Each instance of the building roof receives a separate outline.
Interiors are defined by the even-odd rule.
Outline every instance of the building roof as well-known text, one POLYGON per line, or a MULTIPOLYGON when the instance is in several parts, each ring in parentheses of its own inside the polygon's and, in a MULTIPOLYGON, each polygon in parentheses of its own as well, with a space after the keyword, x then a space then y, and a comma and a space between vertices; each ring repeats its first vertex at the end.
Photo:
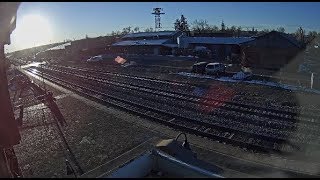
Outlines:
POLYGON ((170 40, 168 39, 159 39, 155 40, 130 40, 122 41, 112 44, 112 46, 133 46, 150 45, 169 45, 167 44, 163 44, 165 43, 170 40))
POLYGON ((145 37, 161 36, 172 36, 176 34, 178 32, 176 31, 160 31, 158 32, 144 32, 134 33, 128 34, 122 37, 123 38, 130 38, 145 37))
POLYGON ((194 32, 193 35, 193 37, 232 37, 232 33, 228 32, 205 32, 197 33, 199 32, 194 32))
POLYGON ((298 47, 301 47, 301 45, 299 41, 293 36, 289 34, 279 32, 281 36, 282 36, 288 40, 293 44, 298 47))
POLYGON ((161 44, 164 46, 172 48, 177 48, 178 46, 178 44, 161 44))
POLYGON ((289 34, 276 31, 271 31, 271 32, 263 34, 257 37, 256 38, 258 39, 265 36, 269 35, 273 33, 279 34, 281 36, 286 39, 291 43, 299 48, 301 47, 301 44, 296 38, 289 34))
POLYGON ((254 40, 254 38, 242 37, 185 37, 187 38, 182 38, 182 42, 183 41, 186 43, 193 44, 197 43, 198 44, 239 44, 250 41, 254 40))

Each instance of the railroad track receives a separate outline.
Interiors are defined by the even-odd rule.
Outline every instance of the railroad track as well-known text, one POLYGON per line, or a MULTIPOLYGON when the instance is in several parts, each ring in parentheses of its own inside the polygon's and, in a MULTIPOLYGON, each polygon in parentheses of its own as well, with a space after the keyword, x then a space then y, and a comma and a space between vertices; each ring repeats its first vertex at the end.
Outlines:
POLYGON ((208 137, 231 144, 256 150, 265 151, 271 151, 284 152, 280 149, 280 145, 286 141, 285 139, 278 138, 267 136, 254 134, 254 132, 246 132, 239 129, 230 129, 230 127, 222 126, 218 124, 214 124, 203 121, 196 120, 187 116, 179 115, 166 111, 161 110, 150 106, 143 105, 143 103, 135 103, 136 101, 129 101, 109 94, 103 93, 103 89, 97 90, 97 84, 95 83, 91 84, 91 86, 85 86, 76 84, 72 81, 67 81, 63 79, 44 73, 44 75, 47 79, 68 87, 83 94, 84 93, 88 96, 101 100, 106 103, 105 96, 114 100, 110 104, 117 104, 118 101, 122 103, 121 107, 118 105, 115 106, 122 108, 146 117, 156 120, 165 124, 169 126, 181 129, 203 136, 208 137), (102 97, 97 97, 98 94, 102 97), (129 104, 129 108, 127 107, 129 104))
MULTIPOLYGON (((128 84, 110 81, 111 80, 102 80, 86 76, 71 74, 67 73, 68 75, 72 75, 81 78, 87 78, 94 82, 96 85, 106 83, 116 86, 122 87, 128 90, 125 94, 132 94, 132 96, 136 96, 140 93, 145 92, 141 98, 147 97, 147 95, 149 99, 151 95, 156 96, 153 101, 159 102, 165 104, 170 103, 175 104, 175 107, 179 106, 178 107, 184 110, 201 110, 203 107, 206 108, 213 105, 215 110, 210 113, 205 112, 205 116, 213 116, 213 118, 222 118, 239 119, 243 123, 248 123, 258 125, 263 125, 268 128, 275 128, 279 130, 284 129, 296 129, 297 125, 304 126, 305 132, 311 132, 318 133, 318 128, 315 126, 309 126, 309 124, 303 123, 290 123, 281 121, 281 117, 276 116, 279 120, 271 119, 275 116, 266 116, 266 114, 259 114, 255 112, 247 111, 243 111, 242 109, 238 109, 240 106, 237 108, 223 102, 216 102, 213 104, 206 102, 201 102, 199 98, 197 99, 192 98, 178 94, 169 93, 156 90, 149 88, 138 86, 133 86, 128 84), (189 104, 184 104, 186 100, 189 104), (133 95, 131 91, 135 91, 133 95), (158 98, 159 95, 162 98, 158 98), (229 115, 231 111, 232 115, 229 115)), ((121 91, 121 89, 117 89, 114 91, 121 91)))
MULTIPOLYGON (((210 118, 208 119, 221 118, 228 118, 231 123, 233 119, 237 119, 237 122, 246 123, 252 124, 258 126, 262 125, 266 128, 271 128, 272 131, 276 131, 275 135, 278 133, 291 134, 287 132, 283 132, 283 129, 296 129, 299 125, 304 131, 304 133, 309 133, 318 134, 318 128, 314 126, 307 126, 310 124, 294 123, 288 124, 285 122, 279 121, 261 116, 256 117, 249 114, 245 114, 234 109, 223 108, 228 105, 222 104, 222 109, 219 107, 215 110, 208 114, 207 111, 203 114, 196 113, 194 110, 200 109, 204 104, 194 101, 189 100, 187 105, 185 101, 189 99, 185 98, 181 98, 181 95, 175 96, 172 94, 163 93, 160 91, 155 92, 150 89, 132 86, 126 84, 116 83, 104 80, 91 79, 91 78, 83 76, 79 76, 74 74, 68 74, 69 76, 78 76, 76 77, 90 80, 93 87, 95 86, 102 85, 105 83, 110 84, 114 86, 118 86, 126 89, 127 90, 117 89, 113 89, 113 91, 124 91, 123 93, 127 94, 131 94, 133 96, 138 96, 147 100, 151 98, 150 96, 154 96, 151 102, 158 102, 164 104, 174 104, 174 107, 168 109, 173 109, 177 107, 184 111, 189 110, 194 111, 190 115, 196 114, 198 116, 203 115, 203 119, 210 118), (145 93, 139 96, 143 92, 145 93), (161 96, 160 98, 157 96, 161 96), (217 112, 217 110, 221 110, 217 112), (305 125, 302 127, 300 126, 305 125)), ((106 88, 110 90, 110 87, 104 87, 106 88)), ((294 132, 294 135, 297 135, 297 132, 294 132)), ((286 137, 289 135, 281 135, 286 137)), ((205 105, 210 105, 209 103, 205 105)))
MULTIPOLYGON (((169 89, 174 89, 169 87, 165 89, 166 88, 155 88, 161 84, 155 84, 153 88, 152 85, 143 85, 141 80, 146 81, 152 82, 163 83, 172 85, 176 85, 191 89, 197 86, 186 87, 189 86, 186 84, 168 81, 159 80, 138 77, 134 77, 126 75, 116 74, 116 76, 123 76, 127 78, 136 80, 139 79, 138 83, 120 81, 108 78, 101 75, 84 74, 78 76, 84 76, 81 78, 89 78, 96 81, 100 82, 111 83, 120 83, 125 84, 126 88, 132 88, 136 87, 142 90, 146 88, 151 90, 157 94, 171 97, 194 103, 200 103, 206 106, 213 106, 218 107, 225 110, 231 111, 235 111, 239 113, 243 113, 255 116, 265 117, 282 121, 286 121, 289 123, 295 123, 299 122, 307 124, 320 124, 317 120, 320 119, 319 112, 316 114, 306 110, 298 112, 298 110, 289 112, 280 110, 257 106, 254 106, 242 103, 226 101, 218 98, 206 97, 201 97, 193 95, 189 93, 183 92, 176 92, 172 90, 166 90, 169 89)), ((50 69, 52 70, 71 75, 75 75, 80 71, 73 73, 66 71, 62 71, 58 69, 50 69)))
MULTIPOLYGON (((282 112, 294 113, 301 112, 309 112, 305 114, 307 115, 311 113, 315 114, 319 114, 320 110, 316 108, 306 108, 302 107, 278 106, 273 105, 273 106, 266 108, 262 106, 257 106, 258 102, 257 101, 250 103, 246 103, 246 104, 241 100, 237 100, 233 99, 231 103, 235 103, 243 105, 247 105, 251 107, 255 107, 265 109, 272 109, 276 111, 281 108, 280 114, 282 112)), ((109 75, 121 77, 134 79, 138 79, 142 76, 131 75, 133 74, 114 73, 102 68, 97 68, 93 69, 81 67, 62 66, 58 65, 49 65, 55 67, 61 70, 61 69, 70 70, 70 69, 83 72, 87 72, 91 74, 94 73, 94 74, 98 74, 99 76, 104 75, 109 75)), ((159 82, 171 84, 172 83, 184 84, 185 86, 183 87, 188 87, 192 88, 197 87, 200 85, 196 83, 188 83, 180 81, 166 80, 160 80, 161 81, 159 82)), ((142 77, 145 80, 151 81, 155 80, 156 81, 160 81, 156 78, 146 77, 142 77)), ((250 96, 252 95, 248 92, 241 92, 241 96, 250 96)))

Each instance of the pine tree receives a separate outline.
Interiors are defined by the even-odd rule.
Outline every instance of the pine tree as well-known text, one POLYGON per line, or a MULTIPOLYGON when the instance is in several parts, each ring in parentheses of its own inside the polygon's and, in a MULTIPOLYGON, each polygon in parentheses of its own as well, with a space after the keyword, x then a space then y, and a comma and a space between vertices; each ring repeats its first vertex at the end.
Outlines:
POLYGON ((180 19, 176 19, 175 23, 174 24, 174 29, 177 30, 184 32, 189 32, 189 26, 187 21, 185 17, 184 18, 184 14, 183 16, 182 14, 180 19))
POLYGON ((221 31, 225 31, 225 27, 226 28, 223 20, 222 19, 221 27, 221 31))

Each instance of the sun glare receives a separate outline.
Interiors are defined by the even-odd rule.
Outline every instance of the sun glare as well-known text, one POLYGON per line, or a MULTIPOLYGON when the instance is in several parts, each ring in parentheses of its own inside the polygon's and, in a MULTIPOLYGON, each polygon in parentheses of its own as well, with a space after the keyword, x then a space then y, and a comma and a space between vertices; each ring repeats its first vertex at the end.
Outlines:
POLYGON ((17 19, 17 25, 15 31, 13 31, 12 37, 12 41, 16 46, 17 48, 21 48, 21 49, 47 44, 52 40, 53 36, 52 28, 50 24, 46 18, 40 15, 34 14, 30 15, 27 15, 21 18, 22 19, 17 19))

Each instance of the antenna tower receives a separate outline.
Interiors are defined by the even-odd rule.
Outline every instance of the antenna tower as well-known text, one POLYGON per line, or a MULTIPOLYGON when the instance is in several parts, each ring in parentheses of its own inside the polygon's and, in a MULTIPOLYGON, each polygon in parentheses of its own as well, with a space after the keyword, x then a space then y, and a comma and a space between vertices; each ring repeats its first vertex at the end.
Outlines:
POLYGON ((163 10, 162 8, 153 8, 153 13, 151 13, 155 15, 155 31, 157 31, 161 29, 161 19, 160 15, 162 14, 166 14, 160 11, 164 11, 163 10))

